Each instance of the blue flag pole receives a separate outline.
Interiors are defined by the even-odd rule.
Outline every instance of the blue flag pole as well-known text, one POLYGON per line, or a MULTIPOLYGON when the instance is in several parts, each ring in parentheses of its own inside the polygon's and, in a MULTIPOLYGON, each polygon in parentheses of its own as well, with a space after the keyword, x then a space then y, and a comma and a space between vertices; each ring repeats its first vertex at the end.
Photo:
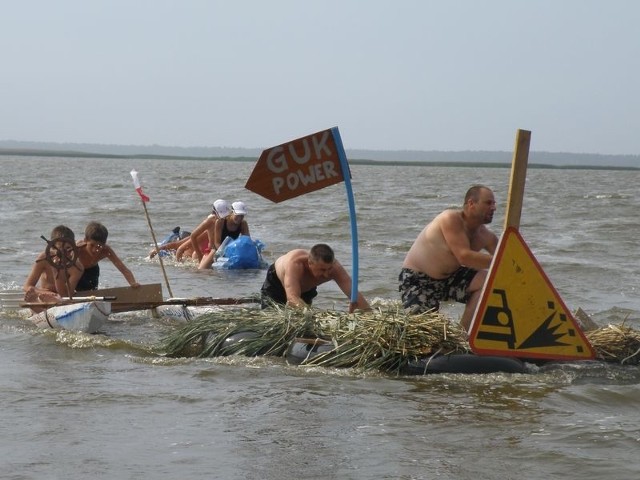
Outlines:
POLYGON ((341 139, 338 127, 333 127, 331 130, 337 150, 343 175, 347 198, 349 209, 351 230, 352 246, 352 276, 351 303, 356 305, 358 296, 359 257, 358 250, 358 240, 356 214, 350 171, 345 152, 341 139))

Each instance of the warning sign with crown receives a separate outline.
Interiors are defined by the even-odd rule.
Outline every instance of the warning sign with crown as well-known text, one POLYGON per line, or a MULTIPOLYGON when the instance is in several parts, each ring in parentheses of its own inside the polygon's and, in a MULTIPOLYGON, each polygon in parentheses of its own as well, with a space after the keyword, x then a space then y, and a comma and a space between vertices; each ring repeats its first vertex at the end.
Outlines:
POLYGON ((508 226, 502 237, 492 263, 470 331, 469 343, 474 353, 517 357, 562 360, 582 360, 595 358, 594 350, 516 228, 508 226))

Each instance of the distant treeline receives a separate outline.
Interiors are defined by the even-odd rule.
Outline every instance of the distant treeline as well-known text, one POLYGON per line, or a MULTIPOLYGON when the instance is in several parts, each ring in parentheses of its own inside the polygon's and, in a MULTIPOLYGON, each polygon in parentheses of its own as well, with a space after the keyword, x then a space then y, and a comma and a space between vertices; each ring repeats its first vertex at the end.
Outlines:
MULTIPOLYGON (((414 152, 413 157, 409 151, 399 152, 387 152, 354 150, 348 153, 349 163, 356 165, 423 166, 434 166, 482 168, 511 168, 511 155, 509 152, 414 152), (367 152, 359 159, 353 154, 367 152), (380 158, 381 153, 394 159, 380 158)), ((256 156, 240 156, 226 155, 212 156, 190 155, 170 155, 154 153, 112 153, 69 150, 18 148, 0 148, 0 156, 24 156, 80 158, 147 159, 170 160, 224 161, 247 162, 256 162, 261 152, 256 150, 256 156)), ((633 160, 635 156, 606 156, 602 155, 537 152, 530 152, 528 168, 559 169, 622 170, 640 170, 640 160, 633 160), (612 157, 618 160, 615 164, 611 164, 612 157), (544 164, 538 161, 543 159, 548 160, 544 164), (630 161, 620 161, 621 158, 630 161), (561 163, 563 159, 567 163, 561 163)), ((190 149, 181 149, 186 153, 190 149)), ((244 152, 254 153, 249 149, 244 152)))

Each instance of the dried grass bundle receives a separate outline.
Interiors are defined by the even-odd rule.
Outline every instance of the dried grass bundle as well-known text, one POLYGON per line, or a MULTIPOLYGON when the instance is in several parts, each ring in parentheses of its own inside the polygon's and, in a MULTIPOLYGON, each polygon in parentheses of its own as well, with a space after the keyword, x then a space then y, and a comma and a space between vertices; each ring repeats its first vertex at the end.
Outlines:
POLYGON ((163 340, 162 349, 168 356, 189 356, 210 357, 237 354, 249 356, 264 355, 283 356, 295 338, 321 338, 333 342, 334 349, 311 358, 302 363, 336 367, 354 367, 387 371, 397 371, 411 359, 439 352, 468 352, 466 334, 458 324, 451 323, 440 313, 427 313, 419 315, 408 315, 397 303, 368 312, 358 312, 351 314, 335 311, 316 310, 311 308, 299 309, 277 307, 265 310, 245 309, 234 309, 203 315, 163 340), (255 332, 254 336, 229 344, 227 337, 245 332, 255 332))
POLYGON ((610 325, 584 333, 596 352, 597 358, 601 360, 623 364, 636 365, 640 364, 640 332, 624 325, 610 325))
POLYGON ((466 341, 466 334, 458 324, 453 324, 443 315, 435 312, 409 316, 399 305, 385 309, 353 315, 342 315, 335 319, 329 333, 335 349, 321 353, 304 361, 303 364, 342 368, 358 368, 366 370, 375 369, 388 372, 399 372, 410 360, 427 356, 436 352, 447 353, 468 351, 468 345, 466 341))
MULTIPOLYGON (((160 347, 166 355, 175 357, 186 356, 211 357, 235 354, 247 356, 269 355, 284 356, 294 341, 302 339, 322 339, 333 346, 303 360, 301 364, 340 368, 374 369, 386 372, 400 372, 410 361, 439 353, 469 353, 466 333, 457 323, 453 323, 440 313, 429 313, 408 316, 399 304, 391 304, 366 312, 349 313, 327 310, 317 310, 312 308, 298 309, 277 306, 264 310, 235 308, 201 316, 164 339, 160 347), (244 335, 241 341, 229 342, 228 338, 235 335, 244 335)), ((640 332, 622 324, 599 328, 584 333, 593 346, 599 360, 623 364, 640 365, 640 332)))

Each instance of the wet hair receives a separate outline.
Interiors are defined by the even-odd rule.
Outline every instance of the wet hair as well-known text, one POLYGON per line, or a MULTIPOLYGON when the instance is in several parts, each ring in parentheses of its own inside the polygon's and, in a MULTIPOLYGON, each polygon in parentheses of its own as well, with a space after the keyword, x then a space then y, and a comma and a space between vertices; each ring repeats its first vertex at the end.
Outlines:
POLYGON ((333 263, 335 258, 334 251, 328 245, 324 244, 316 244, 311 248, 309 258, 313 262, 321 261, 325 263, 333 263))
POLYGON ((105 226, 98 222, 90 222, 85 229, 85 240, 90 240, 98 242, 102 244, 106 243, 108 235, 108 231, 105 226))
POLYGON ((51 241, 55 241, 61 239, 66 239, 75 242, 75 237, 74 233, 70 228, 63 225, 55 226, 51 232, 51 241))
POLYGON ((483 185, 477 184, 469 188, 465 195, 464 200, 464 204, 466 204, 469 200, 473 200, 475 202, 479 201, 480 197, 480 193, 482 189, 490 190, 489 188, 483 185))

